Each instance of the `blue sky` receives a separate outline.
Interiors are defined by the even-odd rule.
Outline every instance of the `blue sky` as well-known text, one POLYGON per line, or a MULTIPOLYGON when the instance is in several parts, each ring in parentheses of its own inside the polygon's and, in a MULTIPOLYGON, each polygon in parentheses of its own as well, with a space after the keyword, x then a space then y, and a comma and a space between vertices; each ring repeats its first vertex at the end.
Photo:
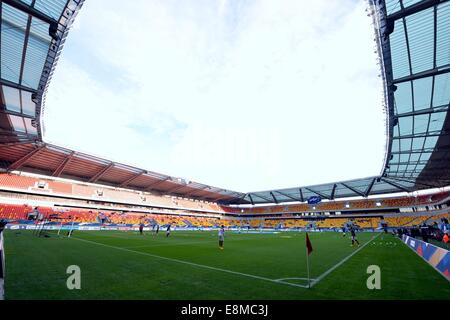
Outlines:
POLYGON ((374 36, 371 20, 365 13, 366 1, 334 0, 305 1, 301 0, 217 1, 96 0, 85 2, 69 35, 48 92, 44 120, 46 141, 146 169, 242 192, 315 184, 380 174, 385 148, 384 117, 382 111, 382 85, 376 60, 374 36))

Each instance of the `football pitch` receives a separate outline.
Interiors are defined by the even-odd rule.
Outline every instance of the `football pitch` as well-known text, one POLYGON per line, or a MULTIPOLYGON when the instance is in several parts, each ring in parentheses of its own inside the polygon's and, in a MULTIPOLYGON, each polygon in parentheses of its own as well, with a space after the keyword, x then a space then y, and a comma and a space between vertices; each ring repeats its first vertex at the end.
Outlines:
POLYGON ((75 231, 71 238, 54 236, 47 238, 34 236, 32 231, 5 230, 6 277, 5 299, 338 299, 445 299, 450 297, 450 283, 397 238, 389 234, 359 233, 360 246, 350 247, 350 238, 334 232, 309 233, 313 248, 310 260, 311 288, 308 288, 305 243, 305 233, 293 232, 269 233, 226 233, 225 250, 218 250, 217 232, 203 231, 174 231, 167 239, 164 233, 155 236, 148 232, 143 235, 130 231, 75 231), (80 266, 81 274, 81 290, 69 290, 66 285, 67 268, 72 265, 80 266), (379 266, 381 273, 381 290, 369 290, 366 283, 369 276, 366 269, 372 265, 379 266))

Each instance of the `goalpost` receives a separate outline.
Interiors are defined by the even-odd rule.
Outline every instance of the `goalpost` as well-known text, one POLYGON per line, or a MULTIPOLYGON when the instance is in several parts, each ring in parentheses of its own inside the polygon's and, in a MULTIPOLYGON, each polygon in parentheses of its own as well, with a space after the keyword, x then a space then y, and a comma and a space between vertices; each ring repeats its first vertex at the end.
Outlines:
MULTIPOLYGON (((50 214, 46 215, 42 214, 39 214, 35 229, 34 230, 34 235, 40 237, 44 237, 48 238, 53 236, 60 237, 64 236, 64 222, 62 218, 55 214, 50 214)), ((73 232, 74 224, 74 220, 73 218, 70 227, 67 234, 68 238, 73 232)))

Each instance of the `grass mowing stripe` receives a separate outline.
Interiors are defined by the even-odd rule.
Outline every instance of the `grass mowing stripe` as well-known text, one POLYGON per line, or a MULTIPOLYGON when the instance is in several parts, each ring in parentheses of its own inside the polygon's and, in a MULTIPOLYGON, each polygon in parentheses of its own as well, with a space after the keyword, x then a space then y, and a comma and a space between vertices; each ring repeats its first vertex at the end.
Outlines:
POLYGON ((377 236, 373 237, 367 242, 359 248, 343 259, 335 265, 326 271, 314 280, 312 281, 311 286, 312 287, 318 283, 322 280, 329 274, 347 261, 352 257, 375 239, 381 235, 381 233, 380 232, 377 236))
POLYGON ((274 283, 287 285, 296 287, 307 288, 307 286, 281 281, 276 280, 254 275, 239 272, 210 266, 204 265, 182 260, 175 259, 143 252, 132 250, 126 248, 108 245, 102 243, 75 237, 70 238, 76 240, 95 244, 101 246, 107 247, 132 253, 143 255, 164 260, 188 265, 227 273, 256 279, 261 280, 268 281, 274 283))
MULTIPOLYGON (((217 243, 219 241, 217 240, 202 240, 202 241, 182 242, 169 243, 165 243, 150 245, 129 246, 123 248, 131 249, 142 248, 146 248, 161 247, 165 246, 169 247, 174 246, 181 246, 195 244, 213 243, 217 243)), ((244 241, 254 240, 255 239, 244 238, 242 239, 228 239, 225 241, 229 242, 244 241)))

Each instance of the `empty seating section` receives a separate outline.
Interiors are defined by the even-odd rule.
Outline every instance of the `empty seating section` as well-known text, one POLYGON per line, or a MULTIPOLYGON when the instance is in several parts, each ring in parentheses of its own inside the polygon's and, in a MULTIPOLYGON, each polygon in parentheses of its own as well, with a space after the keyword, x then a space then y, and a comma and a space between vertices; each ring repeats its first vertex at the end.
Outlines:
MULTIPOLYGON (((37 211, 45 217, 51 220, 64 222, 95 223, 99 222, 99 216, 106 218, 106 223, 123 224, 139 224, 139 223, 164 225, 171 224, 178 227, 212 227, 222 225, 226 227, 277 228, 303 228, 307 227, 322 228, 340 228, 344 225, 350 222, 362 228, 375 228, 379 227, 383 217, 350 218, 300 219, 302 218, 292 219, 283 218, 275 219, 266 219, 262 218, 254 219, 205 217, 188 215, 164 214, 157 214, 130 212, 101 211, 95 210, 72 208, 64 208, 38 207, 37 211)), ((383 220, 391 227, 408 227, 417 226, 425 223, 439 222, 442 217, 450 219, 450 213, 445 213, 437 215, 425 214, 421 215, 402 215, 386 217, 383 220)), ((33 212, 36 208, 28 205, 10 204, 0 204, 0 219, 19 220, 26 220, 29 213, 33 212)))
POLYGON ((159 195, 124 189, 55 180, 48 178, 39 178, 22 175, 1 173, 0 178, 0 188, 5 190, 16 189, 48 195, 68 195, 77 198, 86 198, 100 201, 151 206, 162 208, 176 208, 192 210, 199 212, 210 212, 244 214, 265 214, 284 213, 345 211, 386 208, 411 207, 417 206, 424 207, 438 203, 450 197, 450 191, 443 192, 430 195, 376 199, 369 199, 346 201, 326 201, 313 205, 304 203, 298 204, 243 208, 232 208, 212 203, 163 195, 159 195))
POLYGON ((313 205, 306 204, 284 205, 279 205, 264 207, 255 207, 242 209, 236 208, 222 207, 223 211, 228 213, 251 214, 265 214, 285 212, 291 213, 302 212, 316 212, 345 211, 384 208, 412 207, 417 206, 425 206, 434 204, 444 200, 450 196, 450 191, 443 192, 431 195, 427 195, 393 198, 356 200, 348 201, 335 201, 323 202, 313 205))
POLYGON ((28 213, 32 212, 33 208, 27 205, 17 205, 7 204, 3 204, 1 205, 0 206, 0 219, 22 220, 27 218, 28 213))
POLYGON ((40 192, 47 194, 64 195, 70 195, 76 197, 80 197, 92 199, 114 201, 128 203, 133 203, 159 206, 164 207, 174 207, 191 209, 209 211, 223 212, 223 209, 217 204, 177 198, 168 196, 145 193, 137 191, 113 188, 112 187, 89 185, 78 183, 73 183, 42 178, 38 178, 13 174, 0 174, 0 187, 19 189, 27 191, 40 192))

